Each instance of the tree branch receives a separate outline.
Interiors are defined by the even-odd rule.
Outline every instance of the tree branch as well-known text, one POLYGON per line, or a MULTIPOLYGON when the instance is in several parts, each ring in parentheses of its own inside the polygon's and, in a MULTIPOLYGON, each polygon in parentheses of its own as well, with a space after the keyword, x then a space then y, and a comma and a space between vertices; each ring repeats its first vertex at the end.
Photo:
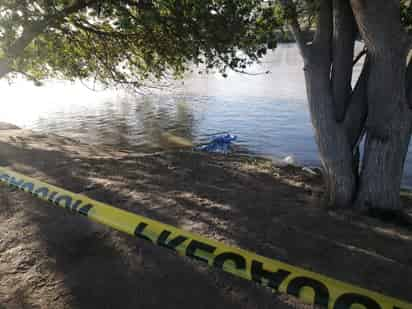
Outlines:
POLYGON ((33 81, 36 86, 41 86, 42 84, 42 82, 38 79, 32 75, 26 72, 22 71, 15 71, 15 73, 18 73, 26 77, 28 80, 33 81))
POLYGON ((351 65, 355 66, 363 56, 367 54, 367 48, 364 48, 355 58, 353 61, 353 64, 351 65))
POLYGON ((333 9, 332 0, 320 0, 320 5, 318 17, 318 23, 313 43, 315 45, 319 44, 323 46, 328 45, 326 46, 331 46, 333 34, 333 9))
POLYGON ((96 34, 97 36, 106 37, 111 37, 123 39, 129 39, 133 36, 138 34, 136 33, 126 33, 118 31, 104 31, 97 29, 92 25, 88 23, 87 24, 87 25, 83 23, 83 21, 76 20, 72 22, 74 23, 73 24, 80 29, 84 30, 84 31, 96 34))
POLYGON ((410 60, 407 67, 406 74, 406 79, 405 77, 406 83, 406 89, 407 101, 408 105, 412 110, 412 60, 410 60))
POLYGON ((359 29, 368 51, 368 57, 370 56, 373 63, 370 69, 368 88, 368 114, 367 125, 368 135, 380 140, 387 140, 394 131, 393 125, 399 118, 399 113, 404 113, 400 107, 406 99, 405 86, 406 64, 406 46, 403 44, 404 40, 404 35, 399 15, 399 1, 378 0, 374 0, 373 5, 367 4, 366 0, 351 0, 351 4, 359 29))
POLYGON ((355 20, 348 0, 333 0, 333 19, 334 23, 333 32, 333 56, 332 81, 335 119, 339 122, 343 121, 352 89, 351 84, 353 69, 353 61, 356 31, 357 31, 355 20))
POLYGON ((61 19, 67 16, 77 12, 91 5, 99 2, 99 0, 78 0, 71 5, 63 9, 57 13, 44 18, 49 21, 49 24, 52 24, 54 21, 57 22, 61 21, 61 19))
POLYGON ((32 40, 45 30, 47 26, 47 22, 43 20, 41 21, 36 21, 25 27, 21 36, 6 50, 4 58, 14 58, 20 56, 23 52, 27 45, 29 45, 32 40))
POLYGON ((258 72, 254 73, 245 71, 246 70, 237 69, 237 68, 230 65, 230 62, 229 62, 220 55, 218 55, 218 57, 222 63, 226 65, 228 68, 234 72, 246 75, 252 76, 256 76, 263 75, 271 73, 269 70, 262 72, 258 72))
POLYGON ((351 143, 352 148, 355 147, 361 137, 362 133, 366 120, 368 108, 367 95, 367 88, 369 73, 369 69, 370 63, 367 58, 365 62, 360 76, 350 98, 349 102, 343 123, 350 145, 351 143))
POLYGON ((6 48, 5 54, 0 60, 0 64, 4 67, 8 67, 9 71, 4 74, 0 74, 0 78, 11 72, 10 59, 16 58, 22 55, 26 47, 39 35, 48 27, 60 23, 65 17, 78 11, 84 8, 93 3, 99 2, 96 0, 78 0, 73 4, 65 8, 59 12, 45 17, 41 20, 35 21, 25 26, 21 35, 7 50, 6 48))
POLYGON ((308 51, 307 48, 307 43, 306 39, 305 39, 298 21, 297 11, 296 6, 294 2, 290 0, 280 0, 280 3, 282 7, 285 12, 289 27, 296 41, 301 53, 303 58, 306 59, 308 51))

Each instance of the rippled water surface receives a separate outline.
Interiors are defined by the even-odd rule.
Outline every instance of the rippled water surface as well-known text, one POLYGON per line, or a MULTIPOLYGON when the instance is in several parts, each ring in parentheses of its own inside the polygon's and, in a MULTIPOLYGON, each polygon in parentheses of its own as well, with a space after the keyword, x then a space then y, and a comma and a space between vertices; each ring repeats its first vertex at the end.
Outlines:
MULTIPOLYGON (((18 81, 9 87, 5 82, 1 82, 1 92, 4 109, 0 115, 0 121, 10 122, 22 127, 45 132, 51 132, 75 138, 85 142, 109 144, 120 148, 139 151, 169 147, 173 145, 164 136, 174 136, 183 137, 194 143, 206 142, 211 134, 223 131, 228 131, 239 136, 239 151, 275 158, 293 156, 297 163, 311 165, 319 164, 307 107, 301 60, 295 45, 282 45, 264 59, 262 64, 251 68, 250 72, 264 72, 269 69, 271 73, 254 76, 231 73, 227 79, 217 74, 207 75, 190 74, 170 91, 161 93, 157 92, 144 96, 134 96, 121 91, 110 90, 93 92, 81 84, 64 82, 48 82, 42 87, 36 87, 28 82, 18 81)), ((412 186, 412 159, 409 153, 405 170, 404 185, 412 186)))

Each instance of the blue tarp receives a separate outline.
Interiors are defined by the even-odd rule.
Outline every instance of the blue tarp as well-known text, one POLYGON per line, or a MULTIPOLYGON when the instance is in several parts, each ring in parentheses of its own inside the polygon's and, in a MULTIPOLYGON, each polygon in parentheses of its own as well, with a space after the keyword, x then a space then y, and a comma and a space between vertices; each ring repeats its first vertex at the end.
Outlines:
POLYGON ((230 152, 232 143, 234 141, 237 139, 237 136, 229 134, 225 134, 223 135, 219 135, 213 138, 209 143, 195 147, 195 150, 208 152, 213 153, 222 153, 226 154, 230 152))

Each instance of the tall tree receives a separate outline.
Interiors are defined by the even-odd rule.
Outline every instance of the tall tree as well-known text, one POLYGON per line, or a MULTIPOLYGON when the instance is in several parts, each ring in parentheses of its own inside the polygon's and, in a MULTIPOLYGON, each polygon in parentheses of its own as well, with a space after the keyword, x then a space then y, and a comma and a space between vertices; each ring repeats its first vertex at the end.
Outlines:
MULTIPOLYGON (((307 92, 311 115, 327 185, 327 204, 344 207, 354 205, 360 208, 375 208, 387 210, 401 210, 399 194, 404 162, 410 140, 412 113, 407 94, 407 56, 410 46, 406 29, 401 23, 401 4, 399 0, 339 0, 297 1, 281 1, 286 13, 286 17, 298 43, 304 60, 307 92), (309 41, 303 37, 299 21, 301 8, 315 5, 317 19, 315 36, 309 41), (359 35, 363 41, 366 49, 366 57, 361 75, 353 88, 352 84, 355 41, 359 35), (364 154, 359 165, 359 141, 365 136, 364 154)), ((409 1, 402 1, 403 21, 407 23, 409 1)))

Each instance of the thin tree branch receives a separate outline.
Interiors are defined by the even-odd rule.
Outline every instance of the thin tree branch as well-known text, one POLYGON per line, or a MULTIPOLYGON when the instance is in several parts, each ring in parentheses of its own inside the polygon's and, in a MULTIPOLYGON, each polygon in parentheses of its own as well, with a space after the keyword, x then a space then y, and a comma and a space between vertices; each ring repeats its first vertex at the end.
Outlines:
POLYGON ((76 20, 72 23, 77 27, 85 31, 90 32, 102 37, 112 37, 124 39, 129 39, 133 36, 137 35, 137 33, 126 33, 118 31, 104 31, 97 29, 91 25, 87 23, 87 25, 86 25, 82 22, 76 20))
POLYGON ((367 49, 366 47, 360 52, 359 53, 354 59, 353 62, 353 66, 355 66, 363 56, 367 54, 367 49))
POLYGON ((18 70, 20 71, 16 71, 14 72, 20 74, 24 76, 29 80, 34 82, 36 86, 37 85, 40 85, 38 86, 42 85, 42 82, 38 79, 32 75, 26 72, 22 71, 18 70))
POLYGON ((269 70, 262 72, 258 72, 254 73, 245 71, 246 70, 241 70, 231 66, 230 63, 221 56, 219 54, 218 58, 231 70, 237 73, 238 73, 251 76, 256 76, 268 74, 271 72, 269 70))
POLYGON ((234 68, 229 68, 233 71, 237 73, 238 73, 246 75, 253 76, 265 75, 270 73, 272 73, 268 70, 264 72, 259 72, 255 73, 249 72, 242 70, 241 70, 234 68))

